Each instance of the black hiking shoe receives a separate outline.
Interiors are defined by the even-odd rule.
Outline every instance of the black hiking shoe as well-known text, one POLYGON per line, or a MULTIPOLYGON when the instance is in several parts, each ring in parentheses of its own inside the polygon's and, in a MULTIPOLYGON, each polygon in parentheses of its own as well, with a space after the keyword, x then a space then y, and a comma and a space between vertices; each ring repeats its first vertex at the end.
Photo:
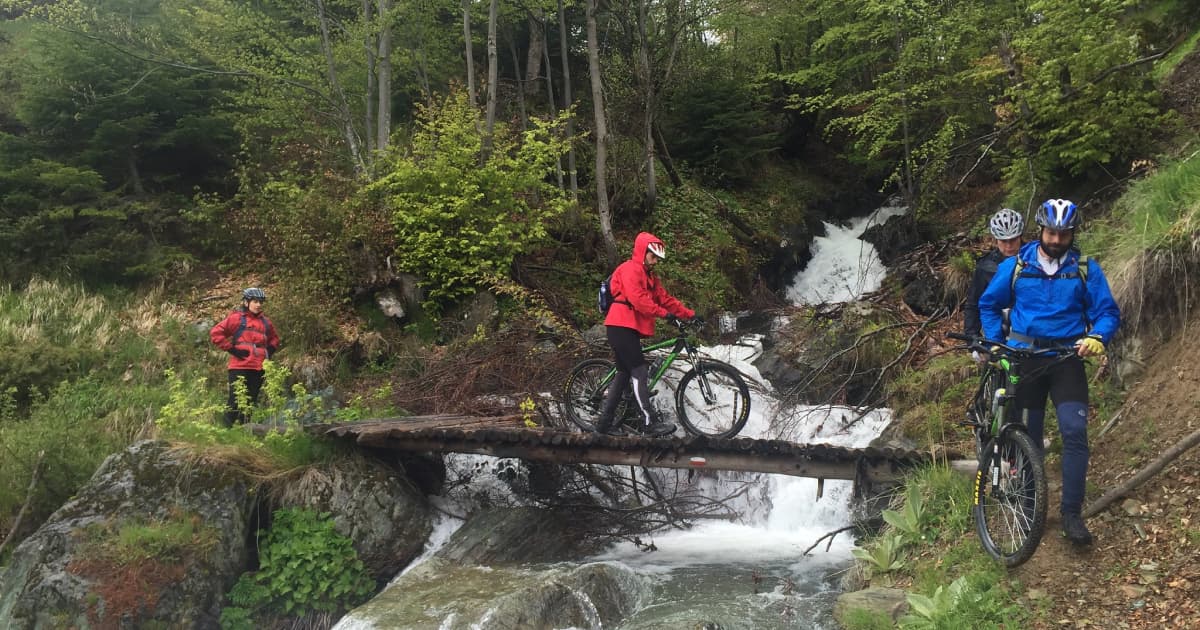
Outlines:
POLYGON ((644 434, 657 437, 666 436, 674 433, 676 428, 674 423, 659 421, 646 426, 642 430, 644 434))
POLYGON ((597 428, 597 433, 610 436, 617 437, 625 436, 628 433, 620 426, 610 426, 603 428, 597 428))
POLYGON ((1084 546, 1093 544, 1093 536, 1087 528, 1080 514, 1074 513, 1072 514, 1062 514, 1062 521, 1063 531, 1066 538, 1075 545, 1084 546))

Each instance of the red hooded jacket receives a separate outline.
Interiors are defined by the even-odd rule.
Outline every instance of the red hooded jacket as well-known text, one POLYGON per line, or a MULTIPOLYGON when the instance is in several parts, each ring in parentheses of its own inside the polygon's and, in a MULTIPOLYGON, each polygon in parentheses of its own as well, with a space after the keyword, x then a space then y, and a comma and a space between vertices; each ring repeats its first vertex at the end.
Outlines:
POLYGON ((237 340, 237 347, 248 351, 249 355, 243 359, 230 355, 227 369, 232 369, 263 370, 263 361, 279 348, 280 340, 275 328, 263 314, 256 315, 243 307, 234 311, 210 330, 210 338, 212 342, 227 353, 234 345, 233 337, 241 326, 242 317, 245 316, 245 326, 237 340))
POLYGON ((636 236, 631 259, 620 264, 613 272, 610 283, 610 288, 614 301, 605 318, 605 325, 632 328, 645 338, 654 335, 655 319, 670 313, 682 319, 692 319, 696 313, 666 291, 656 275, 647 268, 644 262, 648 244, 654 242, 662 243, 660 239, 649 233, 643 232, 636 236))

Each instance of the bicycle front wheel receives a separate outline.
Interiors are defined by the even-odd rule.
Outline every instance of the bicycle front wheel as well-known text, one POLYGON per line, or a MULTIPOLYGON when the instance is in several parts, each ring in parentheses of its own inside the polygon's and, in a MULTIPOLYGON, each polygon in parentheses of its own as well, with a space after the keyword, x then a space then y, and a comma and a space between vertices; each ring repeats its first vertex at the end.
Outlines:
POLYGON ((676 391, 676 406, 678 418, 688 433, 718 438, 730 438, 740 432, 747 422, 750 408, 750 397, 748 387, 741 375, 734 367, 721 362, 704 360, 682 376, 676 391))
POLYGON ((1009 567, 1015 567, 1025 562, 1033 555, 1044 533, 1047 508, 1047 479, 1041 455, 1028 435, 1021 430, 1010 430, 993 439, 986 445, 976 477, 974 514, 977 532, 986 551, 1009 567))
MULTIPOLYGON (((561 398, 564 413, 570 420, 584 431, 593 432, 603 407, 605 396, 616 372, 615 363, 605 359, 594 358, 582 361, 573 368, 565 381, 561 398)), ((623 410, 618 409, 618 414, 623 410)))

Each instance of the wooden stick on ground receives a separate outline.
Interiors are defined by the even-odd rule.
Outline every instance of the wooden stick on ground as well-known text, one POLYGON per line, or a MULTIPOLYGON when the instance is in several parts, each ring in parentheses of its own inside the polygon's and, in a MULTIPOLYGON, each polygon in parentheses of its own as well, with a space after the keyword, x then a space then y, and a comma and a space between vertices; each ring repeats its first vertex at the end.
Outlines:
POLYGON ((4 540, 0 544, 0 556, 2 556, 4 551, 7 546, 14 538, 31 503, 39 480, 45 454, 44 450, 39 452, 37 461, 34 466, 29 487, 28 487, 26 499, 16 517, 13 525, 10 531, 4 540))
POLYGON ((1182 454, 1200 443, 1200 430, 1197 430, 1178 442, 1166 451, 1157 459, 1145 467, 1131 478, 1108 492, 1088 506, 1082 514, 1086 518, 1096 515, 1114 501, 1124 496, 1158 473, 1182 454))

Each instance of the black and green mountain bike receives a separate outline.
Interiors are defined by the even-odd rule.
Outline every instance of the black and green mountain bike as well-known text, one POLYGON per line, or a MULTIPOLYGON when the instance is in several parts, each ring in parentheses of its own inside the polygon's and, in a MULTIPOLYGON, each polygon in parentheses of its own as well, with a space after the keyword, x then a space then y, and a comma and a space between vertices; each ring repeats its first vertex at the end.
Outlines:
POLYGON ((1017 389, 1030 375, 1022 371, 1021 364, 1031 359, 1054 359, 1038 372, 1075 355, 1075 347, 1017 348, 972 336, 950 333, 948 337, 968 342, 966 348, 990 357, 981 370, 979 383, 962 425, 973 429, 978 467, 975 479, 973 512, 977 533, 986 552, 1010 567, 1018 566, 1030 558, 1040 543, 1045 530, 1048 499, 1047 479, 1041 449, 1030 436, 1015 402, 1017 389))
MULTIPOLYGON (((687 364, 677 369, 686 369, 675 388, 675 415, 688 433, 718 438, 729 438, 738 434, 748 421, 751 402, 748 385, 735 367, 722 362, 700 357, 688 334, 695 324, 677 320, 678 336, 642 347, 644 352, 670 349, 667 354, 651 363, 649 378, 652 400, 657 402, 656 394, 666 389, 656 387, 676 362, 687 364)), ((564 384, 561 401, 566 416, 584 431, 595 431, 595 424, 600 414, 606 393, 616 374, 615 364, 609 359, 593 358, 582 361, 572 369, 564 384)), ((637 412, 637 404, 632 398, 631 388, 627 388, 625 398, 618 408, 615 418, 635 431, 639 430, 641 421, 637 412)))

